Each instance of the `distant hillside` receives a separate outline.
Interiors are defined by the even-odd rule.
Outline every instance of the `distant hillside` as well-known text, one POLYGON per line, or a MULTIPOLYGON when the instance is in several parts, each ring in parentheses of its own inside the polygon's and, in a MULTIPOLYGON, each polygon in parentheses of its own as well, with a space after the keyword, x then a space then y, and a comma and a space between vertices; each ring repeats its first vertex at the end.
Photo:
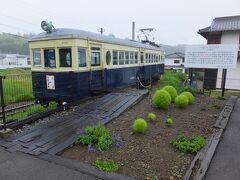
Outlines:
POLYGON ((0 33, 0 53, 18 54, 27 55, 29 54, 28 44, 28 40, 31 35, 24 35, 24 37, 18 36, 19 35, 14 35, 6 33, 2 33, 1 35, 0 33))
POLYGON ((163 47, 163 48, 167 55, 168 54, 175 53, 176 52, 180 52, 184 54, 185 54, 185 51, 186 45, 181 45, 173 46, 161 44, 160 46, 163 47))

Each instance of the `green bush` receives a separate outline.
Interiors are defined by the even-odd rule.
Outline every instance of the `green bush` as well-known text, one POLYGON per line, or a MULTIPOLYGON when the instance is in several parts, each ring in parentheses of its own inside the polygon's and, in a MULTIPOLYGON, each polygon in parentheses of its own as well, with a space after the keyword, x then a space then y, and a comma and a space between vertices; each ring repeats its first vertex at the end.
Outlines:
POLYGON ((166 121, 167 126, 168 125, 172 125, 173 123, 173 119, 169 117, 168 117, 166 121))
POLYGON ((183 135, 180 135, 177 139, 171 142, 171 144, 178 149, 183 152, 188 152, 195 153, 197 152, 204 147, 206 143, 206 139, 204 137, 200 136, 193 136, 192 138, 188 139, 183 135))
POLYGON ((113 144, 113 140, 111 135, 109 134, 104 134, 98 139, 98 143, 96 144, 96 148, 99 149, 103 150, 104 151, 108 150, 110 146, 111 147, 113 144))
POLYGON ((177 107, 182 108, 188 107, 187 106, 189 102, 187 96, 183 95, 180 95, 176 97, 175 102, 177 106, 177 107))
POLYGON ((149 120, 154 121, 156 119, 156 115, 155 114, 151 112, 151 113, 148 114, 148 118, 149 120))
POLYGON ((192 93, 193 96, 196 96, 197 94, 197 89, 189 86, 185 86, 182 90, 182 92, 186 92, 185 91, 192 93))
POLYGON ((152 101, 155 106, 159 108, 166 109, 168 108, 171 103, 171 97, 167 91, 163 90, 157 90, 153 96, 152 101))
POLYGON ((147 127, 147 123, 144 119, 140 118, 139 118, 135 120, 133 126, 134 131, 140 133, 144 132, 145 131, 147 127))
POLYGON ((112 160, 105 160, 97 159, 95 162, 95 164, 96 168, 97 168, 103 171, 110 172, 115 172, 119 169, 119 165, 112 160))
POLYGON ((74 143, 78 144, 82 144, 87 145, 91 144, 92 145, 96 148, 104 151, 109 149, 113 144, 113 140, 111 135, 107 128, 103 125, 99 124, 100 125, 93 126, 89 126, 84 129, 84 134, 80 136, 76 142, 74 143))
POLYGON ((184 92, 180 94, 183 95, 187 96, 189 103, 190 104, 192 104, 193 103, 195 99, 191 92, 184 92))
POLYGON ((186 79, 186 75, 185 74, 181 72, 165 71, 163 76, 161 78, 161 82, 160 80, 161 87, 163 87, 169 85, 174 87, 179 93, 182 92, 183 88, 184 88, 183 83, 186 79))
POLYGON ((169 86, 166 86, 162 89, 165 90, 169 93, 169 95, 171 96, 171 100, 173 103, 176 97, 177 97, 177 93, 176 89, 172 86, 168 85, 169 86))

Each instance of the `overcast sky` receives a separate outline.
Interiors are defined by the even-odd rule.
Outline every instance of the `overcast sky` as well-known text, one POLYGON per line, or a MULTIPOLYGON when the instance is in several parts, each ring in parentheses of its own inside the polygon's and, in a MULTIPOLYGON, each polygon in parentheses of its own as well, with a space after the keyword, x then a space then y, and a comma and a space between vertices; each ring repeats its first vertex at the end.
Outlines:
POLYGON ((182 44, 202 44, 206 43, 205 39, 198 35, 197 31, 202 28, 209 26, 214 17, 240 15, 240 0, 154 0, 148 0, 144 1, 138 0, 58 0, 0 0, 1 7, 0 16, 0 32, 19 33, 38 33, 42 32, 40 25, 41 21, 46 19, 51 20, 56 28, 75 28, 95 32, 102 26, 105 30, 104 35, 113 34, 117 37, 122 38, 131 38, 131 25, 132 21, 136 21, 136 29, 151 27, 157 29, 154 33, 157 43, 173 45, 182 44))

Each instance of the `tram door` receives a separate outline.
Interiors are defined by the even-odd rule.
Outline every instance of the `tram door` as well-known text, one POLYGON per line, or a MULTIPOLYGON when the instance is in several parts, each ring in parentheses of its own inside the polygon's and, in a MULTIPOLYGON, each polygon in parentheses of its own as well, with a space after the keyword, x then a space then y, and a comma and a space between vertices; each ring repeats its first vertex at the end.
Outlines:
POLYGON ((90 51, 90 80, 89 82, 90 86, 90 90, 96 90, 102 88, 104 83, 103 84, 104 79, 104 75, 102 63, 101 48, 101 46, 91 46, 90 51))
POLYGON ((140 52, 140 70, 138 74, 139 74, 139 77, 142 82, 144 79, 145 68, 144 67, 144 52, 140 52))

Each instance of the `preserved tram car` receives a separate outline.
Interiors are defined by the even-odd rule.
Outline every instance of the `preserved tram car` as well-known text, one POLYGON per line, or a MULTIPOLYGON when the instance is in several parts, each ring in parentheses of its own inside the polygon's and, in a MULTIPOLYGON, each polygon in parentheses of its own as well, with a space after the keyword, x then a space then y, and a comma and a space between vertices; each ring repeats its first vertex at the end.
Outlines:
POLYGON ((126 86, 131 84, 135 84, 139 81, 146 82, 154 77, 159 76, 164 73, 164 51, 158 46, 129 40, 125 40, 80 30, 70 29, 55 29, 49 28, 44 20, 41 27, 46 31, 35 36, 29 41, 31 64, 33 87, 33 91, 36 98, 39 102, 44 103, 53 100, 60 102, 78 100, 85 96, 89 96, 92 90, 104 88, 113 88, 126 86), (44 21, 46 26, 44 27, 44 21))

